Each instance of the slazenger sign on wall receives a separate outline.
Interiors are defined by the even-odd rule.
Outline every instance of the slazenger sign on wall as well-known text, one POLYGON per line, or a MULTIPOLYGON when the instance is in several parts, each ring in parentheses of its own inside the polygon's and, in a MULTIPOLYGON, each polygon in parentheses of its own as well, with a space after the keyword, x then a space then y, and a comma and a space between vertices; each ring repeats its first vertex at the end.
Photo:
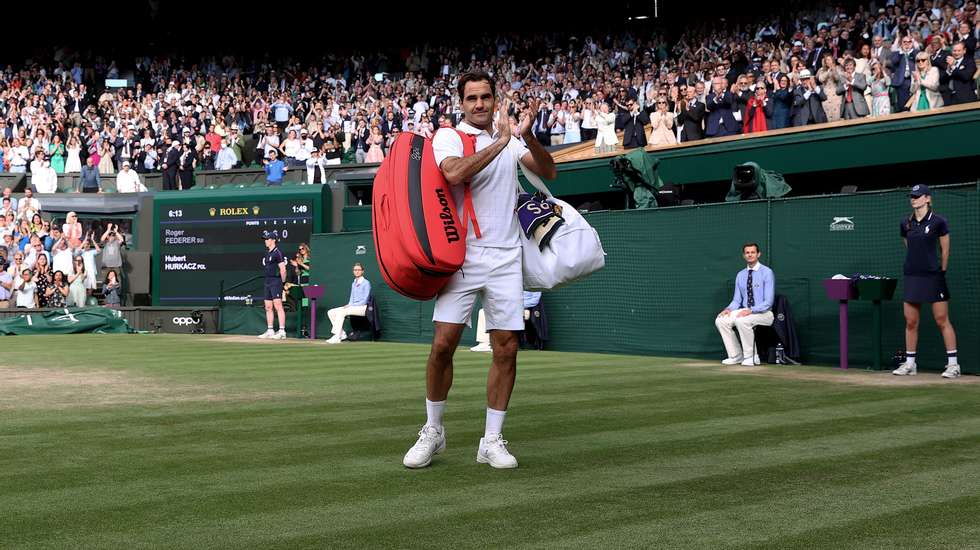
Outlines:
POLYGON ((836 217, 836 215, 830 225, 830 231, 852 231, 856 228, 852 217, 836 217))

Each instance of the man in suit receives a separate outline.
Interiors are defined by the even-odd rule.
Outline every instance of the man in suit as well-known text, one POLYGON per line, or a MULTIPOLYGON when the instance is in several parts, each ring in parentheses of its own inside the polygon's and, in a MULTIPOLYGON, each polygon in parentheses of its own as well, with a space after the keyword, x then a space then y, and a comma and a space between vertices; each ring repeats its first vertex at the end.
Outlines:
POLYGON ((882 63, 886 63, 891 53, 885 45, 883 36, 879 35, 875 35, 873 38, 873 45, 871 48, 871 58, 879 60, 882 63))
POLYGON ((704 135, 702 125, 705 114, 705 104, 697 99, 696 90, 694 86, 689 86, 686 90, 686 100, 679 102, 679 110, 676 120, 681 127, 681 142, 685 142, 703 139, 704 135))
POLYGON ((542 102, 535 119, 533 128, 534 134, 539 143, 546 147, 551 145, 551 128, 549 125, 552 112, 544 102, 542 102))
POLYGON ((854 58, 849 58, 844 62, 845 75, 843 80, 838 84, 837 91, 838 95, 842 97, 841 106, 841 118, 847 120, 866 117, 871 113, 864 95, 864 91, 867 87, 867 80, 864 74, 855 72, 856 64, 854 58))
POLYGON ((821 60, 824 52, 823 41, 819 38, 814 41, 814 48, 809 51, 806 57, 805 63, 809 70, 813 72, 820 68, 821 60))
POLYGON ((739 127, 732 113, 732 109, 735 104, 735 96, 726 89, 727 83, 724 78, 716 76, 712 80, 712 91, 707 95, 706 104, 705 136, 711 138, 738 134, 739 127))
POLYGON ((977 101, 976 84, 974 77, 976 66, 975 61, 966 55, 967 47, 965 43, 961 41, 953 45, 952 56, 947 57, 947 68, 945 72, 949 76, 950 98, 950 105, 962 104, 977 101))
POLYGON ((82 113, 85 111, 86 105, 78 90, 72 89, 69 94, 67 105, 67 113, 73 124, 77 126, 81 124, 82 113))
POLYGON ((910 88, 912 79, 911 73, 915 68, 915 63, 914 58, 917 52, 913 45, 913 41, 911 35, 907 35, 901 38, 901 47, 900 51, 893 53, 890 62, 890 67, 892 71, 891 83, 892 87, 896 89, 897 95, 897 102, 895 106, 895 112, 906 111, 906 106, 911 96, 910 88))
POLYGON ((132 161, 139 147, 139 141, 133 138, 132 130, 126 128, 121 135, 116 137, 113 143, 115 151, 114 157, 115 165, 121 167, 123 162, 132 161))
POLYGON ((794 90, 794 97, 792 115, 792 126, 796 127, 827 122, 827 118, 822 103, 827 98, 820 86, 816 84, 812 75, 808 70, 804 69, 799 72, 799 83, 794 90))
POLYGON ((636 100, 629 99, 626 105, 628 108, 628 112, 618 114, 616 122, 616 128, 623 131, 623 145, 624 149, 628 149, 646 146, 647 142, 645 132, 645 126, 651 122, 646 112, 641 110, 636 100))
POLYGON ((973 58, 976 52, 978 40, 970 26, 969 22, 965 21, 962 21, 959 26, 957 35, 954 37, 954 41, 963 43, 966 49, 966 53, 965 54, 967 58, 973 58))
POLYGON ((939 91, 942 97, 944 106, 951 104, 951 89, 949 83, 949 76, 946 71, 948 67, 947 60, 950 51, 944 48, 944 41, 941 36, 937 35, 930 39, 930 43, 927 47, 927 51, 931 51, 930 58, 930 64, 938 69, 939 75, 939 82, 940 86, 939 91))
POLYGON ((180 144, 179 140, 172 140, 169 148, 166 152, 165 159, 162 166, 163 170, 163 186, 164 190, 174 190, 178 189, 177 184, 177 177, 180 161, 180 144))

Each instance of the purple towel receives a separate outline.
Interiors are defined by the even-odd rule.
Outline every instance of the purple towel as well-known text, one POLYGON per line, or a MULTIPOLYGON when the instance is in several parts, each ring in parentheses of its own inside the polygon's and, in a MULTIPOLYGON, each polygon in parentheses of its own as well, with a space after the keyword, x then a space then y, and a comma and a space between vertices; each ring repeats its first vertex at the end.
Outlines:
POLYGON ((565 221, 561 216, 561 207, 550 203, 540 192, 534 195, 520 194, 516 210, 522 230, 527 238, 537 241, 540 251, 546 247, 557 230, 565 221))

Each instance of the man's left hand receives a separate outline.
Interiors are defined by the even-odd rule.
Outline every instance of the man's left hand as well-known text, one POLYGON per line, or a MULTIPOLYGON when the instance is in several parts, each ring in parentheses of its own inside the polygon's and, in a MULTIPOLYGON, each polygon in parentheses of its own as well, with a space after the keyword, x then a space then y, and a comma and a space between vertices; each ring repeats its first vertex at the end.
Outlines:
POLYGON ((749 316, 752 313, 750 309, 742 309, 741 311, 740 309, 736 315, 737 318, 745 317, 749 316))

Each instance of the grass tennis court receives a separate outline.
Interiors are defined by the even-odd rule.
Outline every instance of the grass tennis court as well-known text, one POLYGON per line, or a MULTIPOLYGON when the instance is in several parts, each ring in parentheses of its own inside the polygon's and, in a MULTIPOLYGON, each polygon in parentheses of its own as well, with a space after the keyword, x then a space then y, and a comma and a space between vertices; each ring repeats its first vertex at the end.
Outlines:
POLYGON ((521 468, 499 472, 473 460, 483 425, 487 355, 460 351, 446 416, 448 448, 427 470, 407 471, 400 462, 424 419, 424 363, 428 346, 364 342, 334 346, 303 342, 262 342, 251 338, 164 335, 7 337, 0 377, 0 548, 416 548, 965 548, 980 545, 980 401, 975 376, 944 384, 934 372, 910 380, 859 371, 843 374, 816 367, 724 370, 714 363, 679 359, 522 351, 516 388, 504 432, 521 468))

